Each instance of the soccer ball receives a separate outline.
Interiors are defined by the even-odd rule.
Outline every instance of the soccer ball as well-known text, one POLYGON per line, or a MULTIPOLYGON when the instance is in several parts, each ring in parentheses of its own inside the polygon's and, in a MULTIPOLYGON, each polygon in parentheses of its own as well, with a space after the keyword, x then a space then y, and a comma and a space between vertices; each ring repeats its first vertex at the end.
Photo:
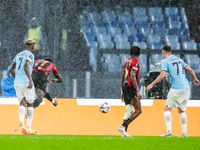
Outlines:
POLYGON ((109 104, 106 102, 103 103, 99 105, 99 110, 103 113, 108 113, 109 112, 111 108, 109 104))

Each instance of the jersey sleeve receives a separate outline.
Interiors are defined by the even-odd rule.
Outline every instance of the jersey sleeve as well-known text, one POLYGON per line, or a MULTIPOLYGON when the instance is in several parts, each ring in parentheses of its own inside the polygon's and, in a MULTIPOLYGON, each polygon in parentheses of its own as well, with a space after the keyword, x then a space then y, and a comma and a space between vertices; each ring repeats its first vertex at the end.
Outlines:
POLYGON ((138 71, 139 69, 139 61, 132 61, 132 63, 131 70, 138 71))
POLYGON ((34 55, 31 53, 29 53, 27 54, 25 59, 31 62, 34 61, 34 55))
POLYGON ((164 60, 162 63, 161 68, 162 72, 163 70, 166 71, 167 71, 168 67, 167 66, 167 62, 164 60))
POLYGON ((187 65, 182 59, 182 64, 184 69, 187 65))
POLYGON ((59 74, 59 73, 55 65, 54 64, 54 68, 52 72, 54 73, 52 74, 59 74))

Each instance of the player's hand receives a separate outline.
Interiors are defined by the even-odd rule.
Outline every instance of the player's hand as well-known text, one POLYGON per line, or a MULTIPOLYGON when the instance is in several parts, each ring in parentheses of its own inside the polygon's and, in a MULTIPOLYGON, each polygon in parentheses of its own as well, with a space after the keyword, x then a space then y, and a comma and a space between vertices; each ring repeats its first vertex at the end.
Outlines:
POLYGON ((123 103, 124 101, 124 95, 125 94, 121 93, 121 99, 123 103))
POLYGON ((28 89, 31 89, 33 86, 32 82, 29 82, 28 89))
POLYGON ((51 78, 49 78, 48 81, 49 83, 53 83, 55 81, 51 78))
POLYGON ((147 91, 152 90, 150 89, 154 86, 150 84, 150 86, 149 84, 146 88, 147 91))
POLYGON ((198 86, 200 85, 198 84, 200 84, 198 79, 195 79, 194 82, 195 85, 198 86))
POLYGON ((137 93, 137 100, 141 100, 142 99, 142 95, 139 90, 137 93))

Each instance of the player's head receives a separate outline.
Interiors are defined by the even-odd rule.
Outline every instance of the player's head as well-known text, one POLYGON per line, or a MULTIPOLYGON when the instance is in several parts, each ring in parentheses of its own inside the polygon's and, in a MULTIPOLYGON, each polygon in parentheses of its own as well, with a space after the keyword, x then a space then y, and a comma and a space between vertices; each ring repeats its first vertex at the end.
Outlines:
POLYGON ((46 57, 46 58, 43 59, 50 62, 53 63, 53 61, 50 57, 46 57))
POLYGON ((34 52, 35 45, 36 41, 32 39, 28 39, 24 41, 25 45, 26 45, 26 49, 32 51, 30 52, 34 52))
POLYGON ((172 51, 170 46, 164 46, 162 49, 162 54, 164 58, 167 58, 170 54, 171 56, 172 51))
POLYGON ((140 54, 140 48, 137 46, 132 46, 130 50, 130 55, 133 56, 137 56, 137 58, 140 54))

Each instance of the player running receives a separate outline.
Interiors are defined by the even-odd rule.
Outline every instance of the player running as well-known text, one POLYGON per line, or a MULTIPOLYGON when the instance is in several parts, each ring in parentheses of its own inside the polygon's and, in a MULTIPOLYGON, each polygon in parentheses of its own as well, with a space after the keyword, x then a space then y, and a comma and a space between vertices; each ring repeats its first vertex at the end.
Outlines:
POLYGON ((185 70, 188 70, 192 76, 194 80, 194 84, 198 86, 199 86, 199 81, 196 76, 194 72, 182 59, 172 55, 172 51, 170 46, 164 46, 162 49, 162 54, 165 59, 162 63, 161 70, 162 70, 159 76, 149 85, 145 88, 149 91, 152 87, 161 81, 165 77, 166 73, 168 73, 171 80, 171 87, 167 97, 167 99, 164 111, 164 118, 167 129, 167 133, 166 133, 160 136, 163 137, 170 137, 172 136, 171 123, 172 118, 171 115, 171 109, 178 109, 179 114, 181 122, 182 129, 182 133, 181 137, 188 137, 187 132, 187 119, 186 112, 185 114, 187 104, 189 100, 189 86, 188 81, 185 75, 185 70))
POLYGON ((140 54, 140 48, 136 46, 132 46, 130 50, 130 53, 131 57, 124 63, 122 76, 121 85, 121 98, 124 103, 125 101, 126 108, 126 112, 124 118, 123 124, 122 125, 118 127, 118 129, 124 137, 129 137, 131 136, 127 134, 127 129, 129 124, 139 116, 142 112, 141 108, 141 104, 140 99, 141 101, 142 96, 139 90, 138 84, 139 78, 140 68, 138 58, 140 54), (136 112, 132 113, 133 109, 134 106, 135 111, 136 112))
POLYGON ((60 83, 62 82, 62 78, 53 62, 51 58, 46 58, 44 59, 40 59, 35 61, 35 64, 33 70, 32 76, 34 84, 37 90, 37 97, 34 102, 33 107, 35 108, 39 106, 42 101, 42 100, 44 97, 48 99, 51 103, 52 102, 54 106, 57 106, 57 98, 53 99, 52 98, 48 92, 46 90, 48 81, 50 83, 51 83, 55 82, 60 83), (54 79, 48 78, 48 77, 51 72, 53 73, 56 79, 54 79))
POLYGON ((35 92, 33 82, 31 76, 31 75, 33 68, 34 60, 34 56, 33 54, 36 41, 35 43, 35 41, 31 39, 27 39, 25 42, 26 48, 27 49, 17 54, 14 59, 11 66, 10 70, 11 74, 15 77, 14 86, 16 91, 17 97, 20 103, 19 111, 18 109, 20 123, 19 124, 24 135, 34 134, 38 133, 31 129, 32 122, 34 109, 33 110, 33 105, 35 92), (24 119, 26 108, 26 104, 27 106, 27 129, 25 128, 24 123, 24 119))

